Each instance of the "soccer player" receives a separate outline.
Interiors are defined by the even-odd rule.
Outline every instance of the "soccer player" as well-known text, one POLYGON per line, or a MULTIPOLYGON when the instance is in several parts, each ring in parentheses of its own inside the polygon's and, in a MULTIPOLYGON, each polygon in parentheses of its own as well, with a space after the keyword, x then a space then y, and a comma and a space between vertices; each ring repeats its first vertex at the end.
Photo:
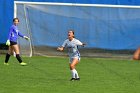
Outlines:
POLYGON ((58 47, 57 50, 62 51, 63 51, 65 47, 68 48, 69 62, 70 60, 69 64, 72 75, 72 79, 71 77, 70 81, 79 80, 80 80, 80 78, 76 69, 76 65, 79 63, 80 59, 80 54, 78 50, 78 46, 84 46, 85 44, 74 38, 74 31, 70 30, 68 32, 68 39, 65 40, 61 47, 58 47))
POLYGON ((140 60, 140 48, 138 48, 135 52, 133 56, 133 60, 140 60))
POLYGON ((17 26, 19 22, 19 19, 18 18, 14 18, 13 20, 13 24, 10 29, 7 42, 6 41, 6 45, 10 46, 9 47, 9 51, 6 55, 4 64, 7 65, 9 65, 8 62, 11 55, 13 55, 14 51, 15 52, 17 60, 19 61, 20 65, 27 65, 27 63, 23 62, 20 56, 19 45, 18 47, 17 40, 18 36, 19 36, 26 39, 27 40, 28 40, 30 39, 26 36, 22 35, 19 31, 17 26))

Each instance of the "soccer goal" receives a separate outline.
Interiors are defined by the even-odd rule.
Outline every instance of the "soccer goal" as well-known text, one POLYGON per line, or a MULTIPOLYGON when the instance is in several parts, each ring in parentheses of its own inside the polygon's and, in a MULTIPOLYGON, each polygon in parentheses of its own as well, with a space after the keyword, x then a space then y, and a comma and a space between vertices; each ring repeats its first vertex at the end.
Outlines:
POLYGON ((15 7, 14 16, 19 18, 20 20, 19 28, 22 33, 26 34, 31 38, 31 42, 26 42, 22 39, 23 40, 19 39, 20 47, 22 54, 22 55, 33 56, 31 55, 52 56, 63 56, 67 55, 65 51, 64 53, 56 51, 57 46, 61 46, 64 40, 67 39, 67 33, 69 29, 75 30, 75 34, 76 38, 88 45, 83 48, 84 47, 79 47, 82 56, 95 57, 124 57, 124 56, 128 58, 132 57, 133 51, 139 47, 140 37, 139 38, 140 33, 139 28, 140 30, 140 6, 115 5, 90 4, 65 3, 38 2, 29 2, 15 1, 14 3, 15 7))

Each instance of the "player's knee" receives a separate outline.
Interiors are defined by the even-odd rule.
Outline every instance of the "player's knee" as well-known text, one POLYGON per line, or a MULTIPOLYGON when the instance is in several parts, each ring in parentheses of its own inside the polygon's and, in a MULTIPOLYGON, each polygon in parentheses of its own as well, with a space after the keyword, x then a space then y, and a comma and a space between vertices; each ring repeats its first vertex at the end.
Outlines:
POLYGON ((75 66, 72 64, 70 65, 70 69, 74 69, 75 66))
POLYGON ((133 60, 140 60, 139 56, 135 56, 134 55, 133 60))
POLYGON ((20 54, 19 51, 15 51, 16 56, 17 55, 20 54))

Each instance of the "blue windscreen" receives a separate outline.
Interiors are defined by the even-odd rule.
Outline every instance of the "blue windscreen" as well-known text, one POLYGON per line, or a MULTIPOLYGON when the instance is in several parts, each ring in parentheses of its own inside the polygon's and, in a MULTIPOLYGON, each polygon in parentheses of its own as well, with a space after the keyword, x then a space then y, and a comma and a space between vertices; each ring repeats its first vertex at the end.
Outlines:
POLYGON ((13 13, 14 15, 13 10, 13 4, 14 6, 13 0, 0 0, 0 45, 2 43, 6 44, 5 43, 8 37, 8 33, 11 25, 12 25, 13 13))
POLYGON ((104 7, 84 6, 69 6, 61 5, 63 6, 51 5, 27 5, 26 8, 26 16, 28 20, 29 26, 33 40, 34 41, 32 41, 35 46, 44 46, 55 47, 60 46, 67 37, 67 33, 69 29, 75 30, 75 34, 76 38, 83 42, 87 44, 86 48, 95 48, 108 49, 115 50, 132 49, 136 49, 140 44, 140 14, 140 9, 122 8, 110 8, 104 7))

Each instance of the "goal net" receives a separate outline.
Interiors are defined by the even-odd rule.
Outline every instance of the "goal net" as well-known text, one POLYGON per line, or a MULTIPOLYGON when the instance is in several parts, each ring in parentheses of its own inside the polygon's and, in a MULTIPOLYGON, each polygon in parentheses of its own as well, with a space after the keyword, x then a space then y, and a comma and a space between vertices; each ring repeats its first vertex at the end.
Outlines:
POLYGON ((67 51, 63 52, 59 52, 55 49, 59 46, 61 46, 64 40, 67 39, 67 33, 69 29, 75 30, 75 34, 76 38, 83 42, 87 44, 85 47, 79 47, 82 56, 95 57, 114 57, 131 58, 134 51, 134 50, 138 48, 140 43, 140 25, 140 6, 135 6, 113 5, 107 5, 89 4, 85 4, 63 3, 58 3, 36 2, 21 2, 15 1, 15 17, 18 17, 20 20, 19 28, 22 33, 25 34, 31 38, 31 42, 28 42, 22 39, 19 39, 20 47, 22 54, 23 55, 30 56, 34 55, 49 56, 65 56, 67 55, 67 51))

